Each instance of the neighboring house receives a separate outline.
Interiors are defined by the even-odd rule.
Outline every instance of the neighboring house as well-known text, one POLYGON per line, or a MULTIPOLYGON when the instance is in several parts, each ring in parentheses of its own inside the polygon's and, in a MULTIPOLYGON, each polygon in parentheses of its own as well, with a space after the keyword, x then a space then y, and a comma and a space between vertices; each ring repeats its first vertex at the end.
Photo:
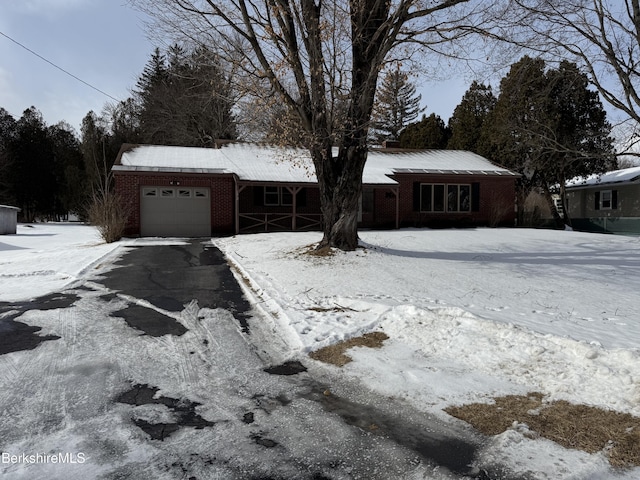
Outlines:
POLYGON ((16 234, 17 230, 17 215, 20 210, 18 207, 8 206, 4 205, 0 205, 0 235, 5 234, 16 234))
POLYGON ((584 231, 627 234, 640 234, 640 167, 633 167, 586 178, 574 179, 567 183, 567 193, 568 213, 574 229, 584 231))
MULTIPOLYGON (((131 211, 126 230, 126 235, 159 236, 205 236, 249 232, 321 229, 320 197, 313 166, 307 150, 275 147, 244 143, 224 143, 217 148, 123 145, 113 168, 116 190, 129 204, 131 211)), ((394 149, 375 149, 370 151, 364 171, 359 226, 366 228, 398 228, 404 226, 432 226, 514 225, 515 217, 515 183, 518 175, 494 165, 481 156, 466 151, 417 151, 394 149)))

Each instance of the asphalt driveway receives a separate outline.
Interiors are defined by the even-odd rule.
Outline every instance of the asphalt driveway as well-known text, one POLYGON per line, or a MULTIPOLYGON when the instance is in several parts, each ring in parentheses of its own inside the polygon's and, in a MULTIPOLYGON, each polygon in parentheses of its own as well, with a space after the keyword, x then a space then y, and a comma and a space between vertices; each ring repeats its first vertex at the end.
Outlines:
POLYGON ((208 242, 193 241, 128 248, 113 260, 99 267, 93 275, 61 293, 18 304, 0 304, 0 383, 0 449, 3 453, 0 473, 8 478, 113 479, 296 479, 511 478, 497 469, 491 473, 475 470, 471 464, 481 439, 466 430, 431 419, 395 399, 374 397, 359 384, 342 379, 337 371, 301 358, 279 365, 265 364, 258 354, 266 342, 277 343, 277 338, 266 336, 220 252, 208 242))

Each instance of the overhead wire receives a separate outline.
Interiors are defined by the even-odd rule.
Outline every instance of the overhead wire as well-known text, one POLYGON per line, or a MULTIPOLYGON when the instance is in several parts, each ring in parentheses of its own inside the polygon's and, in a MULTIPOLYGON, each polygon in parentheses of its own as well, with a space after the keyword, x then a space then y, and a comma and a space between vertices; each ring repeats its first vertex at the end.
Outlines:
POLYGON ((78 81, 107 97, 117 102, 121 101, 120 100, 105 92, 59 66, 54 63, 16 40, 8 35, 0 31, 0 35, 6 38, 37 57, 42 60, 59 70, 78 81))

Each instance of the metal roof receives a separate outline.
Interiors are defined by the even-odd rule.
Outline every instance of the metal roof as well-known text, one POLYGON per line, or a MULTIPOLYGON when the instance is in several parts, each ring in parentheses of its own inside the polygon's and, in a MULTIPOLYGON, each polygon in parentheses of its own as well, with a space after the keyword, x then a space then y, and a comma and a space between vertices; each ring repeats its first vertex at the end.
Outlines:
MULTIPOLYGON (((123 150, 113 171, 197 173, 232 173, 237 175, 240 180, 260 182, 316 183, 316 176, 308 150, 299 148, 267 146, 247 143, 230 143, 217 148, 206 148, 144 145, 136 146, 123 150)), ((510 175, 515 176, 513 172, 493 164, 483 157, 468 151, 448 150, 379 150, 373 149, 369 152, 363 175, 363 183, 368 184, 385 184, 392 185, 398 183, 390 177, 394 174, 510 175)))

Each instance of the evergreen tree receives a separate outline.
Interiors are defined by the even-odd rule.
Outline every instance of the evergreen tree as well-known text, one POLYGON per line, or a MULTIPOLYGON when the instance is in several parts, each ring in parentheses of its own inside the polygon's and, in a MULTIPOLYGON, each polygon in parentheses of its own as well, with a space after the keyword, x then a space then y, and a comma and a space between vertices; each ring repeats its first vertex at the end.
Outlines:
POLYGON ((437 114, 433 113, 428 117, 424 115, 420 121, 409 125, 400 133, 399 140, 401 148, 422 149, 442 149, 446 148, 450 135, 449 129, 445 125, 444 121, 437 114))
POLYGON ((10 180, 10 158, 9 147, 13 140, 17 134, 17 128, 16 121, 5 109, 0 107, 0 204, 12 204, 16 201, 13 197, 13 187, 10 180))
POLYGON ((449 120, 448 126, 451 133, 447 148, 451 149, 466 150, 477 153, 479 140, 481 135, 482 127, 486 118, 495 106, 496 100, 491 87, 474 81, 463 97, 461 102, 455 109, 452 116, 449 120))
POLYGON ((573 63, 562 62, 558 68, 545 71, 545 61, 525 56, 511 67, 510 72, 502 79, 500 95, 494 109, 485 120, 479 145, 480 153, 497 162, 521 174, 518 198, 521 205, 531 189, 540 188, 545 195, 558 223, 562 222, 551 199, 551 191, 557 185, 564 200, 564 186, 567 180, 576 176, 603 172, 614 166, 612 141, 609 136, 611 128, 597 93, 588 89, 588 80, 573 63))
POLYGON ((141 140, 145 143, 192 146, 211 146, 216 138, 229 139, 237 138, 235 119, 232 112, 234 104, 231 84, 221 65, 213 53, 201 47, 189 53, 178 45, 173 45, 168 52, 168 58, 156 49, 137 83, 136 97, 139 105, 138 118, 141 140))
POLYGON ((62 122, 48 128, 48 132, 53 148, 53 160, 56 170, 57 193, 56 198, 56 215, 64 215, 71 213, 82 215, 87 199, 87 179, 80 143, 73 129, 68 123, 62 122))
POLYGON ((59 205, 57 201, 57 179, 52 144, 48 134, 46 125, 41 114, 34 106, 25 111, 17 123, 16 136, 10 141, 8 151, 10 159, 9 173, 10 193, 17 206, 21 208, 20 216, 28 222, 35 221, 37 217, 44 216, 48 217, 57 214, 56 210, 59 205))
POLYGON ((420 105, 421 95, 417 95, 415 86, 410 82, 407 74, 398 69, 387 71, 377 93, 372 118, 372 138, 378 143, 387 140, 398 140, 403 128, 416 119, 421 110, 420 105))

